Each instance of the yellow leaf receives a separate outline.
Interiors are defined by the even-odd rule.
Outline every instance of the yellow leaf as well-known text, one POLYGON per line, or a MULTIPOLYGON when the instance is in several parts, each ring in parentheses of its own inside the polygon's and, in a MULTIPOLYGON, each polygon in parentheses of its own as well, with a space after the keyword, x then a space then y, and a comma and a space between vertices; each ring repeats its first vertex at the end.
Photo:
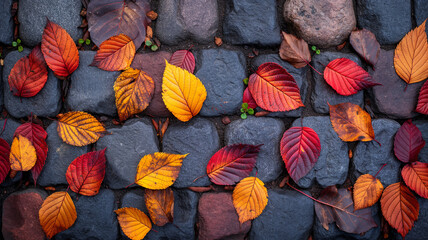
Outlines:
POLYGON ((131 115, 139 113, 143 111, 149 104, 153 96, 155 86, 153 79, 149 76, 143 71, 137 69, 129 68, 126 71, 122 72, 116 80, 114 86, 115 95, 116 99, 116 105, 118 112, 119 117, 121 121, 128 119, 131 115))
POLYGON ((17 171, 27 171, 31 169, 35 164, 37 160, 36 150, 30 140, 25 137, 21 135, 17 135, 19 136, 15 137, 12 143, 9 160, 11 165, 11 169, 17 171))
POLYGON ((369 207, 373 205, 378 201, 382 194, 384 188, 380 180, 376 178, 369 174, 365 174, 360 176, 357 180, 354 185, 353 198, 354 196, 354 210, 357 210, 369 207))
POLYGON ((178 119, 185 122, 190 120, 192 117, 197 115, 201 109, 207 95, 205 87, 197 77, 191 73, 183 69, 170 64, 166 60, 166 65, 163 77, 162 90, 162 97, 165 104, 169 111, 178 119))
POLYGON ((78 111, 74 111, 63 114, 58 114, 58 124, 57 128, 58 134, 64 142, 74 146, 84 146, 96 142, 98 139, 106 134, 106 130, 102 125, 96 118, 91 115, 87 113, 78 111))
POLYGON ((426 19, 422 24, 413 30, 406 34, 406 35, 400 42, 397 46, 395 50, 394 61, 394 66, 397 73, 406 83, 410 84, 419 82, 425 80, 428 76, 428 50, 427 35, 425 29, 426 19))
POLYGON ((151 229, 152 225, 149 218, 141 210, 134 208, 128 207, 126 208, 121 208, 114 211, 118 215, 117 218, 122 229, 126 236, 133 240, 142 240, 151 229))
POLYGON ((267 198, 268 196, 267 190, 262 181, 256 177, 248 177, 241 180, 236 186, 233 192, 233 203, 239 217, 239 221, 242 223, 248 220, 254 219, 260 215, 266 207, 268 200, 267 198))
POLYGON ((55 192, 45 199, 39 211, 39 217, 40 223, 44 231, 49 239, 58 233, 63 231, 71 227, 74 223, 77 217, 75 206, 70 196, 67 192, 62 191, 60 192, 55 192))
POLYGON ((172 185, 175 181, 178 176, 180 170, 182 165, 183 159, 189 154, 182 155, 157 152, 155 153, 146 155, 141 159, 137 168, 137 173, 135 179, 135 183, 143 187, 156 190, 160 189, 164 189, 172 185))
POLYGON ((144 199, 145 197, 145 203, 150 215, 150 217, 154 223, 159 226, 162 226, 169 222, 173 222, 173 216, 174 196, 173 192, 170 188, 162 190, 154 190, 146 189, 144 199))

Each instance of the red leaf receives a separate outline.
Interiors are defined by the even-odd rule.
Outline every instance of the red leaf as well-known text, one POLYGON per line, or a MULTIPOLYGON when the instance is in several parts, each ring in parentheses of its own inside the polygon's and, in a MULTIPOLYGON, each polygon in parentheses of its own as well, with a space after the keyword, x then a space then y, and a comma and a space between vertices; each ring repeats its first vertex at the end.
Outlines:
POLYGON ((191 73, 193 73, 195 68, 195 60, 194 56, 190 51, 186 50, 177 50, 171 57, 169 63, 176 66, 184 69, 190 72, 191 73))
POLYGON ((403 179, 408 187, 412 189, 414 191, 420 196, 428 199, 428 163, 424 163, 416 161, 417 162, 410 163, 404 166, 401 172, 403 179))
POLYGON ((280 144, 281 154, 289 174, 294 181, 297 182, 311 170, 317 161, 321 151, 321 144, 319 138, 317 134, 312 128, 306 127, 293 127, 285 131, 280 144))
POLYGON ((14 137, 17 137, 19 135, 26 137, 33 145, 35 147, 37 158, 37 160, 33 168, 31 169, 34 182, 36 184, 38 178, 44 166, 47 155, 48 147, 46 141, 47 136, 47 132, 39 125, 29 122, 30 123, 25 123, 19 126, 15 131, 14 137))
POLYGON ((9 76, 8 80, 10 89, 15 96, 22 97, 32 97, 39 93, 44 86, 47 80, 47 76, 48 72, 46 66, 40 47, 41 46, 36 46, 31 52, 28 57, 26 56, 18 60, 12 69, 9 76))
POLYGON ((73 160, 69 166, 66 173, 66 178, 71 190, 82 195, 88 196, 92 196, 96 195, 99 191, 100 187, 105 175, 106 162, 105 153, 106 147, 103 150, 91 152, 82 155, 73 160))
POLYGON ((426 81, 421 88, 419 94, 417 106, 416 108, 416 112, 418 112, 422 114, 428 115, 428 81, 426 81))
POLYGON ((420 131, 417 126, 412 123, 410 119, 403 124, 397 132, 394 139, 394 152, 396 157, 401 161, 405 163, 417 161, 418 155, 421 150, 424 146, 425 142, 420 131))
POLYGON ((123 34, 119 34, 121 35, 114 36, 108 39, 101 44, 99 49, 94 57, 93 61, 89 66, 95 66, 103 70, 110 71, 116 71, 123 70, 129 68, 132 62, 135 55, 135 46, 131 38, 123 34))
POLYGON ((367 62, 373 66, 377 63, 379 54, 380 54, 380 45, 376 39, 376 37, 373 33, 366 29, 362 29, 360 30, 356 30, 351 32, 350 39, 350 43, 357 53, 367 62))
POLYGON ((257 157, 260 150, 260 145, 235 144, 233 145, 229 145, 224 147, 215 153, 211 158, 207 165, 207 174, 210 178, 212 182, 218 185, 232 185, 244 178, 248 176, 255 166, 257 157))
POLYGON ((257 108, 257 104, 251 94, 248 88, 247 87, 244 91, 243 96, 243 103, 247 103, 248 104, 248 108, 252 108, 253 109, 257 108))
POLYGON ((264 109, 272 112, 281 111, 288 111, 296 109, 299 107, 304 106, 301 100, 299 89, 294 79, 286 70, 276 63, 268 62, 260 65, 256 73, 252 74, 249 79, 248 88, 257 104, 259 106, 264 109))
POLYGON ((381 84, 374 82, 372 78, 366 71, 353 61, 346 58, 339 58, 330 62, 326 67, 324 71, 324 77, 326 81, 338 94, 346 96, 352 95, 363 89, 369 88, 381 84))
POLYGON ((76 45, 73 40, 67 32, 60 26, 54 23, 49 20, 47 20, 46 26, 43 33, 42 37, 41 48, 45 59, 50 69, 58 76, 63 77, 67 77, 76 70, 79 64, 79 54, 76 45))
POLYGON ((10 164, 9 159, 10 151, 10 147, 9 145, 4 139, 0 138, 0 184, 4 181, 8 174, 10 170, 10 164))

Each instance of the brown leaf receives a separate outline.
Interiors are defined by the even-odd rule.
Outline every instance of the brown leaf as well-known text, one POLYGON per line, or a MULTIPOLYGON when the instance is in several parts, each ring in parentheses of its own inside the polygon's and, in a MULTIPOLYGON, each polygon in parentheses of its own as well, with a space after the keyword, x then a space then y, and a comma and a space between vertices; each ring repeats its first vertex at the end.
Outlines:
POLYGON ((221 46, 223 43, 221 38, 217 37, 215 37, 215 43, 217 46, 221 46))
POLYGON ((153 31, 151 27, 149 26, 148 25, 146 31, 146 35, 148 38, 152 38, 153 36, 153 31))
POLYGON ((293 35, 282 32, 283 40, 281 44, 279 54, 281 59, 285 60, 291 64, 296 68, 301 68, 306 66, 311 60, 311 56, 309 50, 308 45, 305 40, 297 38, 293 35))
POLYGON ((145 189, 145 203, 148 210, 153 223, 159 226, 162 226, 169 222, 173 222, 173 216, 174 196, 173 192, 170 188, 162 190, 155 190, 145 189))
POLYGON ((350 37, 350 42, 352 46, 359 55, 367 62, 373 66, 377 63, 379 54, 380 54, 380 45, 376 39, 376 37, 373 33, 366 29, 364 29, 360 30, 352 31, 350 37))
POLYGON ((157 19, 158 15, 157 13, 153 11, 150 11, 146 13, 146 16, 152 20, 153 20, 157 19))

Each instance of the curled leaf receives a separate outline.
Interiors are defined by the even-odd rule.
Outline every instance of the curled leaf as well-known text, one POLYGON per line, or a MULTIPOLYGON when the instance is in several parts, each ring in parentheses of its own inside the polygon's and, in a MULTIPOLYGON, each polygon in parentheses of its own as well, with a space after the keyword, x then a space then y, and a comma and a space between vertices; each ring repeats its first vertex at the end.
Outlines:
POLYGON ((124 70, 130 67, 131 64, 135 55, 135 46, 131 38, 123 34, 122 34, 111 37, 103 42, 99 47, 99 49, 94 57, 93 61, 89 66, 95 66, 103 70, 110 71, 115 71, 124 70))
POLYGON ((248 177, 241 180, 236 186, 233 192, 233 204, 238 214, 240 223, 257 218, 261 214, 265 208, 267 204, 268 200, 268 193, 266 188, 261 180, 256 177, 248 177))
POLYGON ((413 124, 411 120, 407 120, 400 128, 397 132, 394 138, 394 152, 397 159, 405 163, 409 162, 413 162, 417 161, 419 153, 425 145, 425 141, 422 137, 422 134, 416 125, 413 124))
POLYGON ((145 204, 148 210, 153 223, 159 226, 162 226, 169 222, 173 222, 174 195, 172 189, 168 188, 163 190, 154 190, 146 189, 144 197, 145 199, 145 204))
POLYGON ((117 214, 117 218, 121 227, 122 231, 124 232, 126 236, 133 240, 140 240, 144 238, 151 229, 152 225, 148 216, 138 209, 129 207, 125 208, 121 208, 114 211, 117 214))
POLYGON ((19 135, 14 138, 12 143, 9 160, 11 169, 17 171, 27 171, 31 169, 35 164, 37 160, 36 150, 30 140, 23 136, 19 135))
POLYGON ((354 199, 354 209, 357 210, 373 206, 377 202, 381 196, 384 188, 380 180, 376 178, 369 174, 365 174, 360 176, 357 180, 354 185, 354 189, 353 193, 354 199))
POLYGON ((279 54, 280 58, 290 63, 296 68, 301 68, 306 66, 311 60, 311 55, 306 41, 298 38, 291 34, 283 32, 282 33, 283 40, 280 47, 279 54))

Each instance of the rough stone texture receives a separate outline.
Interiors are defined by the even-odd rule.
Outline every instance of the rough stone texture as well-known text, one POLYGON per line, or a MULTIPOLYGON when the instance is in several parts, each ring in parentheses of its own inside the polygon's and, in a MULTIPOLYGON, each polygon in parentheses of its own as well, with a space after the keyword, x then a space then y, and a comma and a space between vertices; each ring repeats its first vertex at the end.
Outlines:
POLYGON ((38 216, 39 210, 44 200, 47 196, 46 192, 38 189, 27 189, 27 190, 16 192, 8 196, 3 202, 2 225, 2 229, 3 239, 8 240, 25 240, 29 239, 38 240, 45 240, 45 235, 40 224, 38 216))
POLYGON ((169 126, 163 138, 163 152, 178 154, 189 154, 184 160, 178 177, 173 186, 179 188, 183 188, 191 186, 209 186, 211 183, 206 175, 206 167, 209 160, 216 151, 220 149, 220 140, 216 129, 213 123, 208 120, 201 118, 195 118, 183 124, 182 122, 169 126), (200 176, 205 176, 194 182, 193 181, 200 176))
MULTIPOLYGON (((426 143, 424 147, 419 154, 418 159, 418 161, 425 162, 427 162, 428 164, 428 121, 426 120, 419 120, 412 122, 418 127, 422 134, 422 136, 426 143)), ((1 125, 1 121, 0 123, 1 125)))
POLYGON ((221 49, 208 49, 199 51, 196 55, 196 60, 197 66, 195 74, 203 83, 207 91, 207 97, 200 112, 200 116, 209 116, 232 115, 237 113, 241 107, 242 101, 242 94, 244 90, 244 85, 242 80, 247 77, 246 72, 246 62, 244 54, 240 52, 221 49))
POLYGON ((157 52, 140 54, 136 54, 133 61, 131 65, 132 68, 140 69, 147 73, 153 80, 155 84, 155 88, 153 97, 149 105, 145 110, 144 113, 151 116, 156 117, 168 117, 172 115, 166 107, 163 101, 162 96, 162 87, 163 75, 165 67, 165 60, 169 61, 172 54, 168 52, 162 51, 157 52))
POLYGON ((256 165, 251 174, 250 175, 254 176, 257 170, 257 177, 266 183, 274 180, 279 177, 285 167, 280 154, 280 139, 281 139, 285 129, 284 123, 278 119, 266 117, 257 117, 249 116, 247 119, 243 120, 242 119, 234 121, 227 126, 225 132, 225 144, 230 145, 239 143, 256 145, 263 144, 257 158, 256 165))
POLYGON ((2 135, 0 137, 2 138, 11 145, 13 140, 14 134, 16 130, 21 124, 11 118, 6 118, 8 119, 4 119, 0 120, 0 133, 3 128, 4 125, 5 127, 3 132, 2 135), (6 125, 5 126, 5 121, 6 121, 6 125))
POLYGON ((419 114, 413 111, 415 110, 420 89, 424 82, 408 84, 397 75, 394 66, 393 60, 394 54, 394 50, 387 51, 381 50, 377 64, 373 67, 377 70, 369 69, 369 73, 373 77, 374 81, 382 84, 369 89, 368 91, 373 109, 376 112, 385 114, 390 118, 398 118, 400 119, 411 118, 419 114), (406 92, 404 90, 407 84, 406 92))
POLYGON ((217 239, 225 239, 236 240, 243 239, 251 227, 251 221, 247 221, 241 224, 240 224, 238 215, 234 207, 231 193, 222 192, 224 193, 207 193, 203 194, 199 201, 198 210, 199 215, 198 219, 199 229, 199 234, 198 239, 202 240, 217 239))
POLYGON ((284 17, 286 22, 290 23, 300 37, 304 39, 310 44, 325 48, 339 45, 345 41, 346 41, 351 32, 356 27, 356 20, 354 12, 352 0, 330 0, 326 1, 310 0, 291 0, 284 3, 284 17))
MULTIPOLYGON (((420 198, 422 197, 417 197, 418 199, 420 209, 419 210, 419 214, 418 219, 415 223, 413 227, 406 236, 406 239, 426 239, 428 232, 428 199, 420 198)), ((397 236, 396 239, 402 239, 401 234, 400 236, 397 232, 397 236)))
POLYGON ((165 0, 159 2, 158 12, 159 16, 156 21, 155 34, 163 44, 172 45, 176 45, 188 38, 200 43, 209 43, 213 40, 217 30, 219 18, 218 13, 218 5, 216 0, 199 0, 201 1, 183 0, 178 1, 172 0, 165 0))
MULTIPOLYGON (((260 55, 254 59, 252 63, 253 69, 257 69, 261 64, 268 62, 272 62, 276 63, 280 65, 284 68, 292 75, 296 82, 300 90, 301 99, 303 103, 305 103, 306 95, 308 87, 306 76, 308 68, 306 67, 297 69, 290 64, 280 58, 278 54, 266 54, 264 55, 260 55)), ((302 111, 304 107, 302 107, 295 110, 282 112, 276 112, 268 114, 267 116, 272 117, 297 117, 301 116, 302 111)))
MULTIPOLYGON (((347 143, 342 141, 332 127, 329 116, 317 116, 315 117, 305 117, 303 120, 303 126, 312 128, 318 135, 321 145, 321 152, 317 162, 313 168, 307 175, 301 178, 297 184, 303 188, 309 188, 315 180, 324 188, 336 184, 343 184, 347 177, 349 162, 347 143)), ((297 126, 301 127, 301 119, 299 118, 292 123, 293 127, 297 126)))
POLYGON ((43 88, 36 96, 29 98, 21 98, 13 95, 9 88, 8 77, 13 67, 18 60, 30 53, 30 49, 24 49, 24 51, 20 53, 17 51, 10 52, 4 60, 3 79, 4 104, 9 114, 16 118, 21 118, 29 116, 32 113, 40 117, 55 117, 59 112, 61 108, 61 97, 60 82, 54 75, 52 71, 48 70, 48 80, 43 88))
POLYGON ((74 202, 77 213, 77 218, 73 226, 55 236, 55 240, 66 240, 70 239, 79 240, 95 239, 112 240, 117 240, 118 228, 117 216, 114 210, 117 209, 117 204, 114 197, 114 191, 107 189, 101 189, 97 195, 89 197, 85 196, 79 196, 79 200, 74 202))
POLYGON ((295 191, 287 191, 279 189, 271 189, 273 190, 268 190, 269 200, 267 205, 261 215, 252 221, 252 226, 250 235, 250 239, 256 240, 275 239, 288 239, 307 239, 310 234, 314 220, 314 204, 312 200, 301 194, 295 191))
MULTIPOLYGON (((414 0, 414 13, 416 20, 417 25, 419 25, 423 23, 424 20, 428 18, 428 5, 425 0, 414 0)), ((428 28, 426 28, 426 32, 428 35, 428 28)))
POLYGON ((381 146, 374 141, 366 142, 359 142, 354 151, 353 158, 353 166, 352 175, 355 181, 361 174, 370 174, 374 176, 382 166, 383 164, 387 164, 377 176, 381 181, 385 188, 391 184, 399 181, 401 162, 396 159, 394 155, 393 145, 395 133, 400 129, 400 124, 393 120, 385 119, 374 119, 372 123, 375 134, 375 139, 381 143, 381 146))
POLYGON ((142 157, 146 155, 159 151, 157 135, 152 125, 147 118, 142 121, 135 119, 127 121, 122 127, 118 128, 106 129, 112 134, 102 137, 97 143, 97 150, 107 148, 106 153, 107 166, 106 167, 106 175, 104 181, 111 189, 121 189, 135 182, 136 169, 142 157))
POLYGON ((2 75, 3 66, 0 66, 0 111, 2 111, 4 103, 4 97, 3 90, 2 77, 3 73, 2 75))
MULTIPOLYGON (((313 91, 311 97, 313 109, 318 113, 327 114, 329 113, 329 108, 327 102, 331 105, 334 105, 345 102, 348 102, 359 105, 361 108, 363 105, 363 97, 364 99, 363 91, 361 91, 356 94, 349 96, 343 96, 338 94, 331 86, 327 84, 323 76, 320 75, 313 70, 312 69, 313 91)), ((313 56, 312 62, 312 66, 316 69, 321 73, 323 73, 325 66, 330 62, 335 59, 340 58, 347 58, 355 62, 359 65, 362 66, 360 59, 356 55, 336 52, 321 52, 321 54, 313 56)))
POLYGON ((13 39, 13 30, 14 32, 13 25, 13 20, 11 12, 13 0, 3 0, 0 4, 0 42, 9 45, 12 43, 13 39))
POLYGON ((59 137, 57 130, 57 122, 53 122, 46 129, 48 136, 46 140, 48 147, 48 151, 46 160, 42 171, 36 183, 42 186, 49 186, 61 184, 68 184, 65 175, 68 168, 71 162, 76 158, 88 152, 89 148, 88 146, 80 147, 73 146, 66 143, 59 137))
POLYGON ((255 1, 251 0, 232 0, 230 1, 226 1, 226 9, 223 27, 224 40, 229 43, 234 44, 242 44, 266 46, 270 46, 279 45, 281 42, 280 29, 277 18, 276 0, 255 1))
POLYGON ((19 36, 24 44, 30 46, 34 46, 41 42, 43 31, 45 27, 47 17, 51 21, 59 25, 65 29, 76 42, 82 35, 82 30, 78 28, 81 24, 81 19, 80 15, 81 7, 81 0, 19 0, 18 20, 20 24, 19 31, 19 36))
MULTIPOLYGON (((153 224, 153 229, 158 232, 151 231, 146 235, 145 239, 152 240, 159 240, 168 239, 175 240, 188 239, 190 240, 195 239, 195 232, 194 227, 196 222, 197 208, 199 196, 195 192, 188 190, 179 190, 173 188, 174 194, 174 218, 173 223, 168 223, 161 227, 157 226, 153 224)), ((144 192, 141 188, 137 190, 134 190, 125 194, 122 199, 122 207, 134 207, 140 209, 148 215, 144 200, 144 192)), ((123 239, 128 239, 123 233, 122 234, 123 239)))
POLYGON ((395 44, 399 42, 412 27, 411 16, 411 1, 395 0, 358 0, 357 3, 357 11, 358 27, 367 29, 374 33, 380 44, 395 44))
POLYGON ((71 82, 66 102, 69 108, 73 111, 82 111, 99 114, 112 116, 116 115, 115 95, 113 87, 114 83, 120 72, 115 72, 105 71, 93 66, 88 66, 91 64, 96 53, 95 51, 79 51, 79 67, 75 70, 71 76, 71 82))

